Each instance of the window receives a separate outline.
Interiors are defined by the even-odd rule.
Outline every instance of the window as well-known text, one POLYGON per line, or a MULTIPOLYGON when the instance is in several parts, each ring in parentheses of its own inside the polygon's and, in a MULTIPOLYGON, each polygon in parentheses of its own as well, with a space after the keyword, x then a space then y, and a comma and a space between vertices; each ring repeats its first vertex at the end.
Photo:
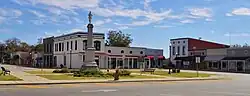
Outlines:
POLYGON ((70 44, 71 48, 70 46, 71 49, 70 50, 74 49, 73 48, 73 41, 71 41, 71 46, 70 44))
POLYGON ((178 41, 178 45, 180 42, 181 41, 178 41))
POLYGON ((182 55, 185 55, 185 48, 187 47, 183 46, 182 51, 182 55))
POLYGON ((59 51, 61 51, 61 43, 59 43, 59 51))
POLYGON ((222 68, 226 68, 227 67, 227 63, 226 62, 222 62, 222 68))
POLYGON ((108 50, 108 53, 111 53, 111 50, 108 50))
POLYGON ((94 46, 97 51, 100 51, 101 43, 100 41, 94 41, 94 46))
POLYGON ((83 50, 86 50, 87 48, 87 40, 83 40, 83 50))
POLYGON ((84 63, 85 59, 85 55, 82 55, 82 60, 84 63))
POLYGON ((69 49, 69 42, 67 42, 67 52, 69 49))
POLYGON ((185 43, 185 41, 182 42, 185 43))
POLYGON ((244 53, 246 56, 248 54, 248 50, 245 50, 244 53))
POLYGON ((121 53, 124 53, 124 50, 121 50, 121 53))
POLYGON ((171 42, 174 44, 175 44, 175 42, 171 42))
POLYGON ((175 55, 176 51, 175 53, 175 47, 173 45, 172 51, 172 55, 175 55))
POLYGON ((64 51, 64 43, 60 43, 62 44, 62 51, 64 51))
POLYGON ((130 54, 132 54, 132 51, 130 51, 130 54))
POLYGON ((202 55, 204 55, 204 52, 202 52, 202 55))
POLYGON ((77 40, 75 40, 75 50, 77 50, 77 40))
POLYGON ((58 44, 56 42, 55 46, 55 50, 57 53, 58 49, 58 44))
POLYGON ((193 55, 193 52, 189 53, 192 55, 193 55))
POLYGON ((143 51, 141 51, 140 54, 143 54, 143 51))
POLYGON ((177 53, 179 56, 180 52, 180 46, 178 46, 177 49, 177 53))

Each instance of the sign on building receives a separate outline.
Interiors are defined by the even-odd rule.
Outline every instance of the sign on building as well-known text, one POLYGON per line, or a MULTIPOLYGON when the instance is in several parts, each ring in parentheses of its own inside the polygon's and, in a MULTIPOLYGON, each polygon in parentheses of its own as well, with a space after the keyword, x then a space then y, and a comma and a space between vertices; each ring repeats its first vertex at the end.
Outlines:
POLYGON ((200 63, 200 57, 196 57, 196 63, 200 63))

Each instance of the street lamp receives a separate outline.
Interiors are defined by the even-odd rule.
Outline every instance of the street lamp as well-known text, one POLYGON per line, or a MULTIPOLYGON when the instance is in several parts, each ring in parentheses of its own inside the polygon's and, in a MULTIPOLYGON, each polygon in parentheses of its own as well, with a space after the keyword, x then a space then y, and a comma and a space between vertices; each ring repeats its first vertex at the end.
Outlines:
POLYGON ((71 63, 72 55, 72 49, 70 49, 70 70, 72 67, 72 61, 71 63))

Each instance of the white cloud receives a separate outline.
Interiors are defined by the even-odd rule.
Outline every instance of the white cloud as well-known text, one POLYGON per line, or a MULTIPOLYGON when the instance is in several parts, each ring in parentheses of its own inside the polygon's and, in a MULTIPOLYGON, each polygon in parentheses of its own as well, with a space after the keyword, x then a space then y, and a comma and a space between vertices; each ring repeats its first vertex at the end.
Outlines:
POLYGON ((144 3, 144 9, 150 9, 150 3, 153 2, 158 1, 156 0, 144 0, 143 5, 144 3))
POLYGON ((226 13, 226 16, 234 16, 230 13, 226 13))
POLYGON ((214 21, 214 20, 210 18, 208 18, 204 20, 208 21, 214 21))
POLYGON ((14 9, 0 8, 0 16, 12 18, 17 18, 21 16, 22 14, 22 12, 20 10, 14 9))
POLYGON ((112 20, 108 18, 109 19, 102 20, 98 20, 93 23, 95 26, 100 26, 106 23, 110 23, 112 20))
POLYGON ((191 15, 201 17, 212 17, 212 9, 208 8, 190 8, 192 9, 188 9, 191 15))
POLYGON ((249 37, 250 35, 250 33, 228 33, 223 35, 228 37, 230 36, 231 37, 249 37))
POLYGON ((0 24, 1 24, 7 19, 5 17, 0 16, 0 24))
POLYGON ((53 14, 58 15, 66 14, 75 15, 80 15, 78 13, 73 10, 69 10, 65 9, 67 10, 53 7, 50 7, 46 9, 48 10, 48 11, 53 14))
POLYGON ((37 11, 33 10, 28 10, 35 15, 40 18, 42 18, 47 17, 45 15, 37 11))
POLYGON ((23 21, 21 20, 17 20, 15 21, 19 24, 23 24, 23 21))
MULTIPOLYGON (((245 15, 250 16, 250 8, 238 8, 234 9, 231 13, 231 14, 236 15, 245 15)), ((230 14, 230 13, 229 12, 229 14, 230 14)))
POLYGON ((158 28, 162 28, 167 29, 171 27, 172 27, 174 26, 162 25, 156 25, 153 27, 158 28))
POLYGON ((25 1, 33 2, 34 5, 39 4, 43 4, 51 6, 55 6, 63 9, 67 9, 69 10, 83 8, 83 9, 86 8, 93 8, 98 6, 99 0, 73 0, 75 1, 69 0, 64 0, 63 2, 60 0, 35 0, 37 1, 31 0, 27 0, 25 1))
POLYGON ((188 20, 183 20, 179 22, 186 24, 187 23, 194 23, 194 21, 192 20, 186 19, 188 20))
POLYGON ((120 30, 124 30, 130 28, 127 26, 122 26, 117 28, 120 30))

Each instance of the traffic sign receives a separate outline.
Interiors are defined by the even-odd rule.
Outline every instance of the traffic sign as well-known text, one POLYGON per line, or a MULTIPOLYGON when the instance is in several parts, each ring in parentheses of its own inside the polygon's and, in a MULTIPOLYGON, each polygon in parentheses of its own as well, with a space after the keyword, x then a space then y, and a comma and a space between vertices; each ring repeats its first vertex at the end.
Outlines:
POLYGON ((196 57, 196 63, 200 63, 200 57, 196 57))

